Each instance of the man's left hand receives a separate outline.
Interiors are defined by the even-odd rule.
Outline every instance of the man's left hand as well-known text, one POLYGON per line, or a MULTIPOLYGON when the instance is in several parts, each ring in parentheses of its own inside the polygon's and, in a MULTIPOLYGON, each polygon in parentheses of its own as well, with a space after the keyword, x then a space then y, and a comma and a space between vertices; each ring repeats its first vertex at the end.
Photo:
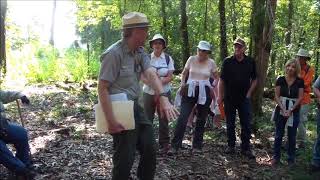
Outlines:
POLYGON ((164 113, 168 120, 172 119, 176 119, 178 117, 179 113, 177 109, 173 107, 173 105, 169 102, 168 98, 164 96, 160 96, 160 104, 162 112, 164 113))

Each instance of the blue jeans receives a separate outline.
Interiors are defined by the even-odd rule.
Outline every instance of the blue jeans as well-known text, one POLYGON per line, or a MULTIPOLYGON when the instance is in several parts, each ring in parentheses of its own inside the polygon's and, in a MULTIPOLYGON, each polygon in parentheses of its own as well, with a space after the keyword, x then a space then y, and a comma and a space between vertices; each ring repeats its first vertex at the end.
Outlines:
POLYGON ((318 109, 317 116, 317 138, 316 138, 313 150, 313 155, 312 164, 315 166, 320 167, 320 112, 318 109))
POLYGON ((231 147, 235 147, 235 143, 236 139, 235 130, 236 110, 238 110, 241 128, 241 149, 242 151, 246 151, 250 149, 251 129, 252 112, 250 99, 246 98, 241 102, 239 103, 227 102, 226 100, 225 105, 225 107, 224 105, 226 118, 227 128, 228 146, 231 147))
MULTIPOLYGON (((287 128, 288 138, 288 143, 289 145, 287 153, 288 155, 288 162, 294 162, 295 160, 295 152, 296 142, 297 128, 299 124, 299 111, 295 111, 297 112, 293 112, 293 125, 292 127, 288 126, 287 128)), ((273 159, 280 161, 281 155, 281 147, 282 139, 284 135, 284 132, 286 125, 287 120, 281 115, 279 114, 275 117, 277 117, 275 120, 275 124, 276 128, 274 146, 274 154, 273 159)))
POLYGON ((192 111, 193 108, 196 104, 197 108, 197 117, 195 131, 193 141, 193 148, 202 149, 203 143, 203 136, 205 128, 204 128, 208 114, 210 105, 212 100, 210 96, 210 91, 209 87, 206 87, 206 101, 204 105, 197 104, 198 98, 198 88, 196 88, 196 93, 195 97, 182 96, 181 105, 181 111, 179 116, 177 122, 174 133, 174 136, 171 142, 172 147, 176 149, 178 149, 182 146, 182 142, 186 128, 189 116, 192 111))
POLYGON ((22 127, 12 123, 9 123, 8 127, 6 131, 7 136, 3 137, 0 137, 0 164, 2 164, 10 170, 16 173, 16 174, 23 175, 28 171, 28 168, 31 164, 30 151, 28 141, 27 131, 22 127), (13 144, 16 150, 16 155, 14 156, 10 150, 8 148, 6 144, 13 144))

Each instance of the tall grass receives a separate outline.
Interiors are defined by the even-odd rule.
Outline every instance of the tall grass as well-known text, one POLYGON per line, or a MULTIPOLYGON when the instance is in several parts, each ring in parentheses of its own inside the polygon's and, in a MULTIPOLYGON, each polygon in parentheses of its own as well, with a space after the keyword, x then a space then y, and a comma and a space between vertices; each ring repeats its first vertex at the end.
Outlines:
POLYGON ((87 53, 84 49, 78 48, 69 48, 63 51, 59 51, 51 46, 42 46, 35 44, 30 45, 25 45, 22 49, 18 50, 8 50, 7 67, 7 72, 5 80, 9 85, 11 81, 12 82, 29 83, 49 83, 61 81, 82 82, 88 79, 96 79, 99 71, 100 64, 97 54, 91 54, 88 59, 87 53))

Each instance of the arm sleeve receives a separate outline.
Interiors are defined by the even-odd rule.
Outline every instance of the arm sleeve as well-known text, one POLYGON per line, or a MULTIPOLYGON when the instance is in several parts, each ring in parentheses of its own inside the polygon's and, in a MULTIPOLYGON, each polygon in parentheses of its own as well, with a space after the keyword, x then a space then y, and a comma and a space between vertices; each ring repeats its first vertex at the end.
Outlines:
POLYGON ((221 73, 220 78, 223 80, 225 80, 226 76, 225 67, 228 60, 225 59, 225 61, 224 59, 221 67, 221 73))
POLYGON ((103 54, 101 58, 102 60, 99 77, 99 79, 108 81, 109 83, 113 83, 116 79, 118 77, 120 66, 120 59, 116 57, 115 53, 111 52, 107 52, 106 54, 103 54))
POLYGON ((320 89, 320 76, 318 76, 318 77, 314 84, 313 85, 314 88, 316 88, 320 89))
POLYGON ((192 57, 189 57, 186 63, 184 68, 189 70, 190 69, 190 65, 191 63, 192 57))
POLYGON ((150 64, 151 59, 150 61, 150 55, 146 53, 142 53, 141 58, 142 58, 141 61, 141 65, 142 71, 144 71, 151 67, 150 64))
POLYGON ((21 93, 16 91, 0 91, 0 102, 1 100, 4 104, 9 103, 22 97, 23 96, 25 96, 21 93))
POLYGON ((212 73, 213 73, 217 72, 217 66, 214 61, 215 60, 211 60, 212 64, 212 73))
POLYGON ((276 86, 281 86, 282 77, 278 77, 276 81, 275 87, 276 86))
POLYGON ((255 61, 252 59, 252 68, 253 68, 251 73, 251 77, 253 81, 254 80, 257 78, 256 65, 255 61))
POLYGON ((299 89, 300 88, 304 88, 305 87, 304 84, 304 80, 301 79, 298 84, 299 89))
POLYGON ((312 81, 314 77, 315 72, 313 68, 311 66, 309 70, 309 71, 306 75, 303 80, 304 80, 304 86, 306 87, 310 87, 312 83, 312 81))

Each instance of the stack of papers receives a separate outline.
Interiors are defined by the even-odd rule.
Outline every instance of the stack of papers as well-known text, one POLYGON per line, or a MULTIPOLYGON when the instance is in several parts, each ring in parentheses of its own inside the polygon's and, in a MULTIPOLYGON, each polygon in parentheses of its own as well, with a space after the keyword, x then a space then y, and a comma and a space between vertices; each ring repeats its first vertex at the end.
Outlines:
MULTIPOLYGON (((134 106, 134 101, 132 101, 128 100, 126 94, 122 93, 118 94, 112 95, 110 97, 112 102, 112 106, 113 112, 117 121, 122 124, 125 129, 128 130, 135 129, 134 110, 133 112, 134 106)), ((100 103, 99 103, 94 106, 95 114, 95 122, 97 132, 102 133, 108 132, 108 123, 101 106, 100 103)))

